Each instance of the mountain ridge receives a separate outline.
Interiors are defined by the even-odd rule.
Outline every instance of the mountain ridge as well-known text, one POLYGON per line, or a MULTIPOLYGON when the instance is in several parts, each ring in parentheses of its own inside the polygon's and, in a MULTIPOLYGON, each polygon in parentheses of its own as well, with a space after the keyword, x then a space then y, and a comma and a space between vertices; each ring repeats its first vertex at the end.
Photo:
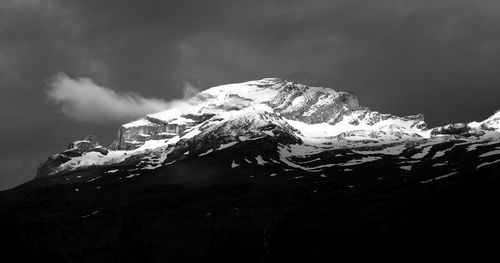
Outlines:
POLYGON ((79 147, 72 143, 69 149, 51 156, 46 162, 42 163, 37 173, 37 177, 50 176, 94 166, 111 165, 115 166, 121 162, 128 164, 132 156, 158 150, 160 157, 150 167, 156 167, 175 161, 174 155, 180 158, 182 154, 198 152, 198 149, 215 150, 223 144, 240 142, 246 138, 256 138, 260 136, 275 136, 274 132, 288 138, 287 143, 312 144, 321 148, 325 145, 334 145, 338 147, 361 147, 365 144, 376 144, 380 146, 393 142, 405 143, 405 141, 439 140, 438 136, 457 136, 465 138, 479 138, 487 133, 493 136, 497 135, 500 119, 498 111, 484 122, 459 123, 428 129, 422 114, 400 117, 389 114, 384 114, 359 106, 357 98, 350 92, 338 92, 330 88, 311 87, 275 78, 267 78, 261 80, 218 86, 205 90, 179 106, 157 113, 149 114, 144 118, 121 126, 116 140, 108 149, 95 143, 96 139, 90 140, 93 147, 79 147), (230 126, 221 132, 220 127, 230 126), (167 158, 169 150, 172 154, 167 158))

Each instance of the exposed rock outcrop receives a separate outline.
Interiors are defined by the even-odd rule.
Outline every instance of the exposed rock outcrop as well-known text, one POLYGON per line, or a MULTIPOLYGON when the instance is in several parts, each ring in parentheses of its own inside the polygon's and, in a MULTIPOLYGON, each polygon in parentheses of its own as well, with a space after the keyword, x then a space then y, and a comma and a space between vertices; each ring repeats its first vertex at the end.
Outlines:
POLYGON ((286 118, 300 121, 311 124, 326 122, 333 118, 339 113, 345 110, 355 110, 360 108, 356 96, 348 92, 336 92, 330 89, 322 88, 311 88, 303 85, 290 82, 282 82, 278 95, 271 100, 269 104, 275 111, 286 118))
POLYGON ((120 150, 131 150, 136 148, 142 145, 146 141, 150 139, 154 135, 163 132, 164 126, 160 124, 154 123, 146 119, 142 119, 126 124, 122 125, 119 129, 116 143, 114 143, 113 148, 120 150))
POLYGON ((431 136, 444 135, 452 135, 468 137, 471 136, 480 136, 484 134, 484 133, 485 132, 480 129, 475 128, 471 127, 466 123, 452 123, 454 124, 449 124, 444 126, 435 128, 431 130, 431 136))
MULTIPOLYGON (((181 134, 186 130, 188 124, 169 123, 154 118, 146 117, 146 118, 122 125, 119 129, 117 139, 111 144, 110 148, 114 150, 133 150, 143 145, 147 140, 154 140, 169 139, 181 134)), ((199 116, 198 117, 203 118, 199 116)))
POLYGON ((92 135, 88 135, 84 140, 75 141, 69 144, 67 149, 55 154, 51 156, 44 162, 40 164, 37 171, 36 178, 41 177, 49 176, 53 174, 58 172, 60 166, 68 161, 72 158, 81 156, 86 153, 91 152, 97 152, 103 155, 107 155, 109 151, 107 148, 100 145, 96 137, 92 135))
POLYGON ((424 130, 428 127, 424 120, 424 115, 422 114, 413 115, 401 117, 390 114, 385 114, 374 111, 372 111, 368 108, 364 108, 356 110, 352 110, 345 108, 334 117, 327 122, 331 125, 335 125, 340 123, 344 121, 352 125, 364 125, 373 126, 383 122, 391 123, 388 127, 384 126, 380 128, 396 129, 394 130, 403 129, 413 129, 424 130))
POLYGON ((490 117, 481 123, 480 128, 484 130, 492 131, 500 129, 500 110, 498 111, 497 111, 490 117))
POLYGON ((273 142, 285 144, 293 144, 302 143, 301 139, 294 134, 300 133, 291 126, 281 117, 274 113, 264 112, 258 113, 244 113, 234 118, 216 125, 208 127, 198 134, 188 139, 179 141, 173 150, 169 154, 165 162, 181 158, 187 152, 190 154, 199 154, 217 149, 224 148, 224 144, 228 145, 247 140, 250 138, 260 138, 267 137, 273 142))
POLYGON ((58 171, 59 167, 59 166, 72 159, 70 157, 60 153, 56 153, 56 154, 51 155, 48 159, 39 165, 35 178, 45 177, 50 176, 54 174, 58 171))
POLYGON ((108 151, 105 147, 101 146, 94 135, 89 135, 83 140, 75 141, 69 144, 68 149, 61 152, 63 154, 67 156, 73 157, 80 156, 84 153, 89 152, 96 151, 94 152, 99 152, 104 155, 105 155, 109 152, 108 151))
POLYGON ((263 103, 272 108, 274 112, 285 118, 300 121, 311 124, 327 122, 342 112, 349 110, 355 110, 360 109, 356 96, 348 92, 338 92, 328 88, 311 87, 275 78, 271 78, 248 83, 249 90, 230 89, 226 86, 214 87, 203 92, 191 99, 192 110, 173 117, 168 111, 149 115, 144 118, 121 126, 118 132, 117 138, 109 148, 116 150, 132 150, 141 146, 148 140, 168 139, 178 135, 182 135, 186 129, 210 119, 219 112, 227 112, 239 110, 263 103))

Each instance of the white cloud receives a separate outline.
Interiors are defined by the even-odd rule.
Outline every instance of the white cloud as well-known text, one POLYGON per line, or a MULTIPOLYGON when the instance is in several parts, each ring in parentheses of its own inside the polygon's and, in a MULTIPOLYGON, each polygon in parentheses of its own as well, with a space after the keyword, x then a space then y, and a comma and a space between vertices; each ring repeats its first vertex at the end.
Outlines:
POLYGON ((200 91, 189 83, 185 83, 183 87, 183 100, 186 100, 197 95, 200 91))
POLYGON ((183 100, 176 100, 168 102, 164 100, 151 98, 146 98, 134 93, 126 93, 122 94, 105 87, 101 87, 88 78, 83 78, 73 79, 62 73, 58 73, 53 79, 47 92, 48 98, 59 106, 62 113, 69 117, 78 121, 94 122, 117 121, 128 121, 143 117, 148 114, 162 111, 186 102, 184 101, 198 93, 196 89, 187 83, 184 88, 184 96, 183 100))

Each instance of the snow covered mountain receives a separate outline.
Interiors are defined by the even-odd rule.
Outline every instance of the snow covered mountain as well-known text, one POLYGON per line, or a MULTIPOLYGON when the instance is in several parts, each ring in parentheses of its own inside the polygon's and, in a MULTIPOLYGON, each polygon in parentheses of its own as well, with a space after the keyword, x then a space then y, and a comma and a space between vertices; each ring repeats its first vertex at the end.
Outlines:
MULTIPOLYGON (((342 162, 343 158, 320 158, 319 162, 310 161, 312 157, 331 152, 347 150, 354 154, 362 154, 362 158, 353 160, 354 165, 381 159, 381 156, 413 154, 409 161, 401 163, 402 169, 407 169, 434 146, 438 148, 445 143, 453 142, 451 148, 466 144, 472 150, 483 144, 497 144, 500 137, 500 112, 482 122, 459 123, 428 129, 422 114, 402 117, 381 113, 359 106, 357 98, 351 93, 335 91, 329 88, 311 87, 275 78, 267 78, 262 80, 219 86, 205 90, 188 101, 168 110, 146 116, 142 119, 122 125, 119 130, 117 138, 108 149, 98 144, 94 138, 72 143, 68 149, 52 156, 40 166, 36 177, 56 176, 95 167, 105 167, 112 169, 134 166, 142 170, 163 167, 185 159, 204 156, 245 142, 265 139, 273 146, 262 150, 262 155, 271 155, 275 158, 258 162, 279 163, 291 169, 298 169, 310 172, 323 172, 328 167, 351 165, 342 162)), ((497 156, 497 150, 490 154, 497 156)), ((486 164, 478 162, 478 167, 486 164)))
POLYGON ((400 262, 402 258, 420 262, 432 259, 439 261, 499 261, 495 240, 500 234, 498 203, 500 197, 500 111, 482 122, 456 123, 428 129, 421 115, 401 117, 377 112, 360 106, 354 94, 325 88, 311 87, 277 79, 255 81, 214 87, 175 107, 120 126, 116 139, 110 147, 103 147, 94 136, 71 143, 67 149, 53 155, 39 167, 37 178, 13 189, 0 192, 0 238, 2 255, 11 255, 23 261, 77 262, 363 262, 367 261, 400 262))

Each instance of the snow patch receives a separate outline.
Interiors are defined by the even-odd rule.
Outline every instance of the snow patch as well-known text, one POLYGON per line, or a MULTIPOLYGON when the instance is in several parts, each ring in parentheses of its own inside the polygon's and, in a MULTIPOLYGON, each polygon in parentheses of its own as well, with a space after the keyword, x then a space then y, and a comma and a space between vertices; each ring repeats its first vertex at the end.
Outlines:
POLYGON ((353 150, 353 152, 360 154, 370 155, 373 154, 395 155, 398 155, 402 153, 406 148, 407 147, 403 144, 401 144, 399 145, 387 147, 379 150, 353 150))
POLYGON ((87 181, 88 182, 92 182, 99 179, 100 178, 102 177, 100 176, 93 178, 87 181))
POLYGON ((213 149, 209 149, 209 150, 203 153, 198 155, 199 156, 204 156, 209 154, 213 152, 213 149))
POLYGON ((256 160, 258 165, 264 165, 268 163, 269 162, 265 161, 260 155, 256 157, 255 160, 256 160))
POLYGON ((241 165, 239 164, 237 164, 233 159, 231 166, 231 168, 235 168, 241 165))
POLYGON ((500 155, 500 150, 496 149, 498 150, 496 150, 485 153, 482 154, 478 157, 482 158, 495 155, 500 155))
POLYGON ((338 165, 342 166, 348 166, 357 165, 365 163, 372 162, 382 159, 383 158, 379 157, 370 156, 368 157, 364 157, 360 159, 356 159, 350 160, 348 162, 341 164, 338 165))
POLYGON ((447 178, 458 173, 459 172, 451 172, 451 173, 441 176, 439 176, 435 178, 429 180, 423 181, 420 182, 422 183, 428 183, 430 182, 439 180, 447 178))
POLYGON ((407 171, 411 171, 412 170, 412 166, 410 165, 406 166, 400 166, 400 168, 407 171))
POLYGON ((410 158, 415 159, 420 159, 424 157, 428 154, 429 154, 430 150, 432 147, 433 146, 429 146, 424 148, 421 150, 423 151, 416 154, 415 154, 410 158))
POLYGON ((127 176, 124 178, 128 178, 126 179, 138 176, 140 174, 131 174, 127 176))
POLYGON ((224 144, 220 145, 217 149, 217 150, 221 150, 227 148, 228 148, 238 143, 238 141, 233 141, 235 142, 231 142, 224 144))
POLYGON ((500 159, 490 162, 486 162, 479 165, 478 165, 476 169, 480 169, 480 168, 494 164, 500 162, 500 159))
POLYGON ((438 158, 444 156, 445 154, 448 150, 449 149, 441 151, 436 152, 432 158, 438 158))

